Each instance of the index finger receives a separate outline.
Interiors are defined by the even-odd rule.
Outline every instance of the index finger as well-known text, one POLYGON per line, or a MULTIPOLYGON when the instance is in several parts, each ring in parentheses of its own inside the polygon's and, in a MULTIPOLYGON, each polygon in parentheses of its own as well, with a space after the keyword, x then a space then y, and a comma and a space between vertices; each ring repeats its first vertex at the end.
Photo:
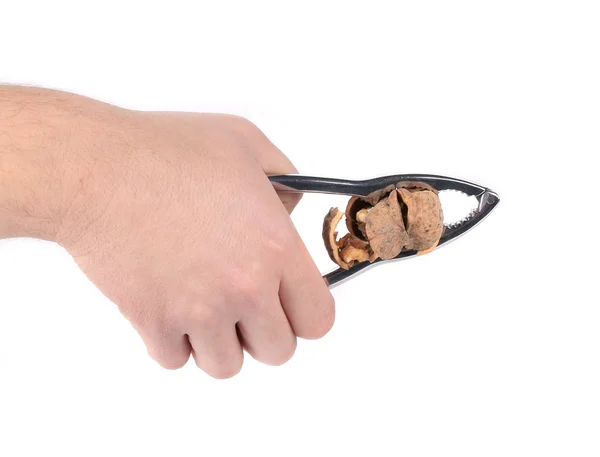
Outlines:
MULTIPOLYGON (((284 153, 272 143, 268 137, 259 129, 255 126, 254 133, 258 141, 258 146, 255 152, 255 156, 261 167, 267 176, 285 174, 297 174, 298 170, 284 153)), ((302 194, 298 193, 276 192, 290 215, 301 199, 302 194)))

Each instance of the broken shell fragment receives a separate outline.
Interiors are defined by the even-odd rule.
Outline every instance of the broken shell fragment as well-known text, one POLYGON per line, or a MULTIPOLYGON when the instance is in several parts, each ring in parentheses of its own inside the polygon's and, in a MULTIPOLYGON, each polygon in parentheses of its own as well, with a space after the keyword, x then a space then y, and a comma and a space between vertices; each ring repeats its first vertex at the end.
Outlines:
POLYGON ((349 233, 343 237, 338 242, 337 237, 338 233, 336 230, 337 226, 344 215, 338 208, 331 208, 324 220, 322 235, 329 255, 332 260, 344 269, 348 269, 358 262, 369 260, 372 256, 369 246, 367 242, 356 237, 349 233))
POLYGON ((336 227, 344 215, 338 208, 331 208, 324 220, 322 235, 326 248, 331 259, 340 266, 345 269, 349 269, 348 264, 341 259, 340 252, 337 240, 337 234, 336 227))
POLYGON ((346 234, 340 241, 339 245, 340 247, 340 256, 345 263, 350 266, 360 262, 370 260, 369 243, 365 241, 357 239, 350 234, 346 234))

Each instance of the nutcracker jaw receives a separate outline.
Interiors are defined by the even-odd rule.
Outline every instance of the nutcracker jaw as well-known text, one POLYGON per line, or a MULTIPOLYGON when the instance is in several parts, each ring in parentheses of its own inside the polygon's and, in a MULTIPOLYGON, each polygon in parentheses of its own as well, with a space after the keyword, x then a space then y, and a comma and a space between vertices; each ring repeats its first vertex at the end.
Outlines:
POLYGON ((438 245, 438 247, 456 239, 474 227, 487 217, 500 201, 498 194, 491 190, 484 187, 482 191, 475 195, 468 195, 477 198, 478 205, 477 208, 460 221, 452 224, 446 225, 442 236, 438 245))
MULTIPOLYGON (((487 188, 474 183, 455 178, 435 175, 421 174, 405 174, 386 176, 360 181, 293 175, 281 175, 268 177, 278 192, 309 193, 320 193, 366 197, 384 188, 408 181, 424 183, 439 192, 458 192, 477 199, 477 208, 460 221, 444 226, 444 231, 439 242, 433 250, 445 245, 461 236, 473 228, 489 215, 500 201, 498 194, 487 188)), ((378 259, 372 262, 361 262, 347 270, 340 268, 325 275, 324 279, 330 287, 338 284, 371 267, 381 263, 412 258, 424 252, 410 251, 403 251, 397 257, 387 260, 378 259)))

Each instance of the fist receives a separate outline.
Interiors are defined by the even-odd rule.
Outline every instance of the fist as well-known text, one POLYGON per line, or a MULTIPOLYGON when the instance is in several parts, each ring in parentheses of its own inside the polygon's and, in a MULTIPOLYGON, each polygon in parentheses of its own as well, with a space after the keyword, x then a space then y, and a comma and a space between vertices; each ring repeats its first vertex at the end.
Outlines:
POLYGON ((334 323, 334 300, 288 216, 300 197, 276 194, 266 175, 298 172, 288 159, 251 122, 234 116, 175 113, 141 113, 114 108, 104 121, 87 124, 88 134, 78 150, 80 156, 74 195, 65 212, 56 241, 66 248, 83 271, 110 300, 115 303, 141 336, 151 357, 165 368, 174 369, 186 364, 191 354, 199 368, 215 378, 229 378, 242 368, 244 350, 256 359, 270 365, 279 365, 290 359, 296 349, 296 338, 316 339, 325 335, 334 323))

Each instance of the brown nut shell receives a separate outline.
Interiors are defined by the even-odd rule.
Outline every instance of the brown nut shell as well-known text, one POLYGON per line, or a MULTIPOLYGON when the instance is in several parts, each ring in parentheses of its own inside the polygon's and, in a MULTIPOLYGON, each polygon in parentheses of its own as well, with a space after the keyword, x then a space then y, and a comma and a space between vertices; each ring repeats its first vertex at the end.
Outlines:
POLYGON ((408 235, 403 221, 397 192, 393 191, 388 197, 381 200, 369 211, 366 220, 366 231, 370 246, 374 254, 384 260, 390 259, 395 257, 400 253, 402 249, 409 241, 408 235))
POLYGON ((390 193, 397 187, 392 184, 387 186, 384 188, 373 192, 366 197, 362 198, 361 199, 369 203, 371 206, 375 206, 379 201, 390 193))
POLYGON ((404 250, 415 250, 420 254, 431 252, 438 244, 444 230, 442 210, 437 191, 425 183, 413 181, 405 181, 378 190, 365 197, 352 197, 348 202, 345 213, 336 208, 331 208, 324 220, 322 235, 330 258, 343 269, 349 269, 358 263, 368 261, 373 262, 379 258, 385 260, 394 258, 404 250), (345 214, 349 233, 338 240, 337 226, 345 214))
POLYGON ((440 201, 436 193, 429 190, 422 190, 412 191, 404 188, 398 190, 402 201, 406 207, 406 229, 410 240, 406 247, 407 249, 420 251, 429 249, 437 245, 443 233, 444 228, 443 223, 443 214, 440 201))
POLYGON ((336 239, 337 235, 336 227, 344 215, 338 208, 331 208, 324 220, 322 234, 322 236, 330 259, 345 269, 349 269, 349 265, 344 262, 340 257, 339 247, 336 239))
POLYGON ((359 239, 348 233, 338 241, 337 238, 338 233, 336 230, 337 226, 344 215, 338 208, 331 208, 324 220, 322 235, 329 257, 342 268, 347 270, 357 263, 369 260, 372 256, 372 252, 369 247, 369 243, 359 239))
POLYGON ((424 190, 428 190, 432 192, 437 195, 438 193, 436 189, 429 185, 423 182, 417 181, 402 181, 404 182, 399 182, 396 186, 397 189, 402 189, 402 188, 414 191, 424 190))
POLYGON ((363 262, 369 260, 372 254, 371 253, 368 242, 359 239, 347 233, 339 242, 340 248, 340 256, 344 263, 350 266, 352 266, 357 263, 363 262))

